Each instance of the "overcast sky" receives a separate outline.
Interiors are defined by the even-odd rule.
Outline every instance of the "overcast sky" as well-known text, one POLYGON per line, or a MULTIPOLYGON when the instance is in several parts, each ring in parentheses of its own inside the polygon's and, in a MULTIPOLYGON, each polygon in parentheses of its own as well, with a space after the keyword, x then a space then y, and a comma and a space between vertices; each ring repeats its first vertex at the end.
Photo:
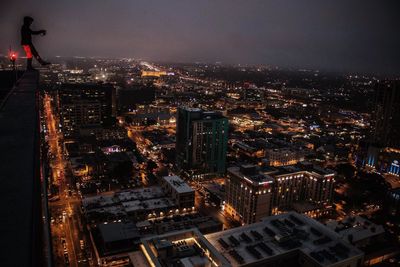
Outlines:
POLYGON ((0 0, 0 53, 5 53, 10 44, 22 51, 19 46, 19 29, 24 15, 30 15, 35 18, 33 29, 47 28, 48 35, 44 37, 35 37, 34 42, 43 56, 94 56, 131 57, 157 61, 188 62, 200 61, 204 62, 247 63, 260 63, 288 67, 318 68, 332 70, 400 74, 400 1, 372 0, 275 0, 142 0, 0 0))

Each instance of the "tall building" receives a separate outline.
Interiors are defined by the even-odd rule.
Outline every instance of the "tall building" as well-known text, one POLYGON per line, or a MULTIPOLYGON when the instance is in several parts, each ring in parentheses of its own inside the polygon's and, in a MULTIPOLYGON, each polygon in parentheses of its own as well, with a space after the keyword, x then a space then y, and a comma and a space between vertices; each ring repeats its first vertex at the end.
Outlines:
POLYGON ((385 147, 397 148, 400 149, 400 81, 391 81, 389 82, 383 82, 378 85, 376 90, 375 109, 374 115, 375 121, 375 126, 373 138, 374 143, 380 146, 385 147))
POLYGON ((271 213, 273 197, 273 178, 260 172, 255 165, 243 165, 240 167, 229 167, 227 173, 228 177, 225 186, 227 194, 226 195, 226 212, 237 220, 247 224, 257 222, 262 218, 270 215, 271 213))
POLYGON ((229 214, 236 220, 246 224, 257 222, 263 217, 273 214, 277 214, 282 211, 291 209, 295 204, 304 203, 312 204, 319 208, 330 205, 332 201, 335 178, 334 180, 335 172, 319 168, 310 164, 297 164, 299 165, 288 166, 275 169, 263 169, 254 165, 247 165, 239 167, 229 167, 226 183, 226 199, 225 210, 229 214))
POLYGON ((113 92, 114 88, 110 85, 88 84, 62 84, 58 91, 59 99, 60 120, 63 128, 63 132, 66 137, 69 137, 77 134, 80 128, 91 126, 111 125, 113 122, 113 104, 114 96, 113 92))
POLYGON ((226 163, 226 157, 228 134, 228 119, 217 112, 209 112, 196 108, 179 108, 177 122, 176 145, 177 156, 176 161, 178 168, 183 171, 189 176, 193 178, 201 178, 209 176, 213 176, 225 173, 226 163))
POLYGON ((400 167, 399 169, 400 156, 400 81, 383 81, 376 86, 375 109, 373 115, 374 121, 372 135, 369 141, 365 144, 360 143, 359 149, 358 149, 356 162, 358 166, 376 169, 380 172, 385 172, 396 176, 400 176, 400 167))

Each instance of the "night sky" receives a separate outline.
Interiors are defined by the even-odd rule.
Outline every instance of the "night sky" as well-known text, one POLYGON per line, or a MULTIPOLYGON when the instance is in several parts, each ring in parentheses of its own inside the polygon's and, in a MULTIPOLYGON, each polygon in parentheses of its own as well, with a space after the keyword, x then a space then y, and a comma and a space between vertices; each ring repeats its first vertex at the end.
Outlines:
POLYGON ((261 0, 147 0, 143 1, 125 0, 11 0, 0 0, 0 53, 5 54, 10 44, 22 53, 19 43, 19 29, 24 15, 30 15, 36 19, 31 29, 47 29, 48 35, 44 37, 35 37, 34 42, 44 57, 57 55, 66 56, 132 57, 158 61, 183 62, 213 62, 220 61, 224 63, 258 63, 288 67, 316 68, 328 70, 400 74, 400 5, 399 1, 339 0, 335 1, 311 0, 279 0, 275 1, 261 0))

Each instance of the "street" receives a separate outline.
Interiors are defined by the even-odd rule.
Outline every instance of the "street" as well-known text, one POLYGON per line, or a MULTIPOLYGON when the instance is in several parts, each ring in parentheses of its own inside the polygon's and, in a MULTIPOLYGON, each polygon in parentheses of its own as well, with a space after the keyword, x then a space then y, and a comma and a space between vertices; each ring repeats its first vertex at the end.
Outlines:
POLYGON ((46 138, 49 144, 50 158, 50 165, 53 175, 51 183, 58 187, 58 195, 52 195, 49 201, 49 205, 51 218, 51 227, 54 258, 56 266, 93 266, 91 243, 85 234, 86 228, 82 222, 81 209, 81 201, 70 179, 69 175, 66 175, 66 171, 67 163, 63 156, 62 139, 62 135, 58 131, 58 119, 53 112, 52 100, 49 95, 45 95, 44 100, 44 106, 47 130, 47 134, 46 138))

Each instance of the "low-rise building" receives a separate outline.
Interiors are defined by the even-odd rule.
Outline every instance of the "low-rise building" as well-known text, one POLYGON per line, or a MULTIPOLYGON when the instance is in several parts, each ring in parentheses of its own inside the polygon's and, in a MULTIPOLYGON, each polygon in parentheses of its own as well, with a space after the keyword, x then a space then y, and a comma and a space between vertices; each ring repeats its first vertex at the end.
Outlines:
POLYGON ((349 216, 340 221, 331 220, 326 223, 327 227, 339 234, 343 239, 358 247, 364 247, 374 242, 378 242, 384 240, 385 231, 382 225, 377 225, 367 219, 360 216, 349 216))
POLYGON ((299 162, 304 161, 304 155, 299 151, 298 151, 291 149, 286 148, 282 149, 267 149, 265 154, 265 158, 264 162, 269 166, 279 167, 282 166, 293 165, 298 163, 299 162))
POLYGON ((292 212, 264 218, 262 221, 236 228, 207 235, 205 237, 229 262, 229 266, 311 266, 320 267, 324 266, 347 267, 357 267, 362 265, 364 253, 358 249, 345 241, 344 242, 338 234, 316 221, 306 216, 292 212))
POLYGON ((164 190, 176 203, 179 208, 186 208, 186 209, 194 207, 195 191, 184 181, 180 177, 176 176, 164 176, 161 181, 161 185, 164 190))
POLYGON ((138 230, 134 223, 126 223, 118 222, 116 223, 106 223, 98 224, 97 228, 99 231, 99 237, 98 242, 100 243, 96 247, 101 255, 105 256, 128 251, 132 250, 139 245, 140 241, 140 235, 138 230))
POLYGON ((219 252, 197 229, 193 228, 193 229, 178 231, 159 236, 142 239, 141 249, 148 262, 148 266, 156 267, 169 266, 185 266, 214 267, 219 266, 226 267, 231 265, 229 263, 219 252))

